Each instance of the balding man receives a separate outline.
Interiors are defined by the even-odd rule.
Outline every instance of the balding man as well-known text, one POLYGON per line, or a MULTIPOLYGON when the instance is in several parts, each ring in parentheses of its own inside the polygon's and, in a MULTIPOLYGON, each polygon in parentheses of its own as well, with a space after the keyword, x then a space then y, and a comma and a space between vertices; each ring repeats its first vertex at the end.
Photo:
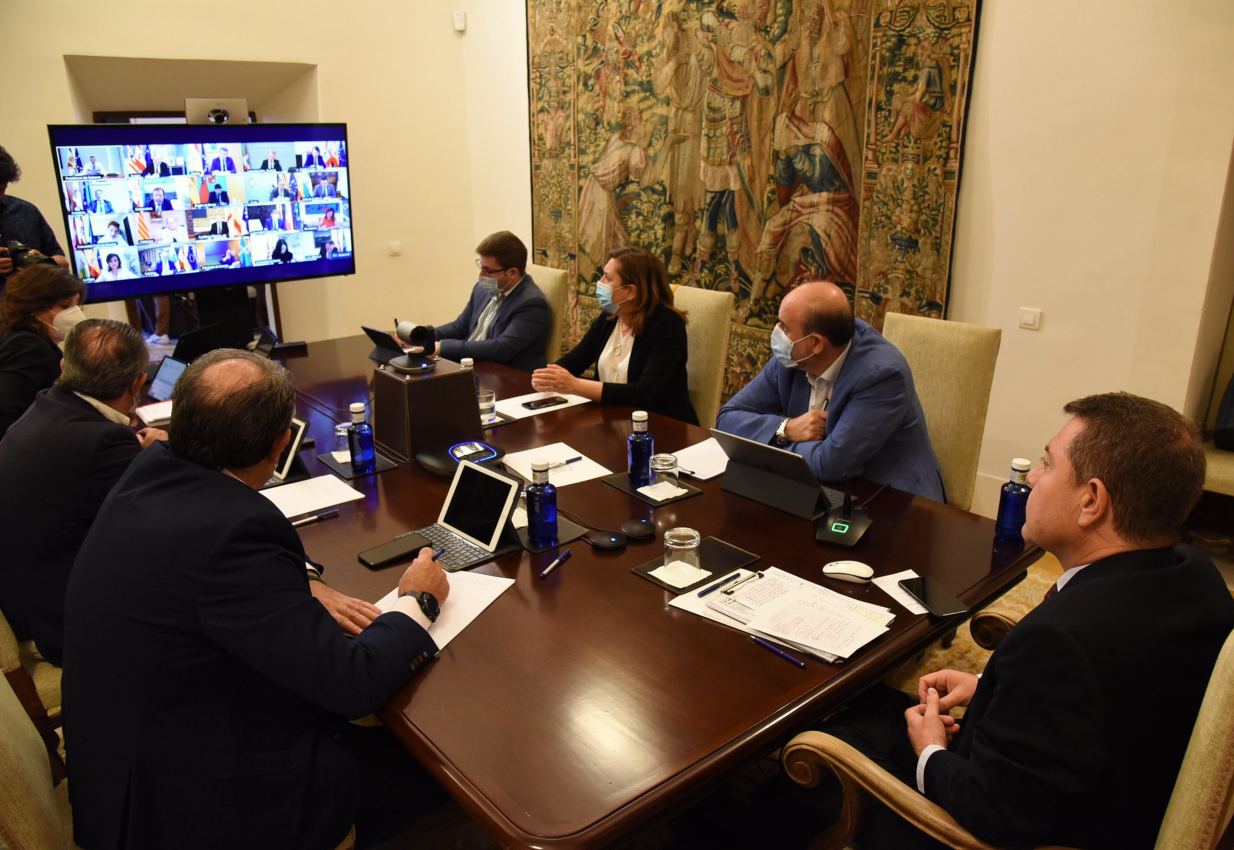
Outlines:
MULTIPOLYGON (((445 576, 426 548, 399 579, 400 609, 379 616, 357 636, 349 639, 309 591, 303 547, 293 526, 257 488, 267 481, 288 441, 296 396, 283 367, 248 352, 217 350, 192 363, 176 385, 170 441, 143 453, 116 484, 81 549, 68 588, 63 696, 75 841, 88 850, 123 848, 333 848, 355 822, 362 847, 385 839, 368 831, 370 794, 359 786, 373 774, 356 760, 373 750, 358 741, 373 732, 384 737, 383 753, 400 755, 400 747, 384 728, 360 729, 345 721, 374 711, 437 652, 427 629, 449 593, 445 576)), ((400 804, 415 805, 409 793, 400 804)))
POLYGON ((6 433, 0 445, 0 536, 6 551, 0 566, 0 605, 19 640, 32 639, 45 660, 62 664, 65 594, 73 561, 107 493, 144 447, 167 435, 156 428, 133 433, 128 423, 146 380, 147 350, 140 332, 124 322, 92 319, 80 322, 65 340, 62 373, 54 386, 40 393, 25 414, 6 433))
POLYGON ((855 320, 845 292, 830 282, 812 282, 796 287, 782 299, 771 341, 773 356, 760 374, 719 410, 717 429, 800 453, 820 480, 836 483, 860 477, 939 501, 945 500, 941 476, 908 365, 901 353, 863 320, 855 320))

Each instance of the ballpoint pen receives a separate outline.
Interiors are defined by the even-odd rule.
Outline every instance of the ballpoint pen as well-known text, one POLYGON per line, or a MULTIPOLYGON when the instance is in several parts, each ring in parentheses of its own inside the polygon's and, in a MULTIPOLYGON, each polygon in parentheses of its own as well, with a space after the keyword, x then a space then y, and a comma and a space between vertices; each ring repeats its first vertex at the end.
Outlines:
POLYGON ((678 470, 683 473, 692 477, 699 478, 696 472, 692 470, 684 468, 679 465, 678 470))
POLYGON ((542 571, 538 574, 540 579, 544 579, 558 567, 570 558, 572 554, 572 550, 566 549, 552 562, 542 571))
POLYGON ((740 575, 740 571, 732 574, 721 580, 698 592, 697 596, 700 598, 706 596, 720 588, 740 575))
POLYGON ((761 579, 764 574, 760 571, 756 571, 725 588, 722 592, 728 595, 732 595, 737 587, 753 579, 761 579))
POLYGON ((431 559, 433 561, 437 561, 446 553, 447 549, 446 547, 441 547, 434 552, 431 559))
POLYGON ((751 635, 754 642, 778 655, 793 664, 799 668, 804 668, 805 665, 803 661, 784 651, 774 644, 756 635, 751 635))
POLYGON ((339 511, 335 508, 321 513, 301 518, 292 522, 292 526, 296 528, 302 527, 324 520, 339 516, 339 511))
POLYGON ((574 463, 582 460, 582 456, 578 455, 558 462, 550 463, 547 468, 550 470, 574 463))

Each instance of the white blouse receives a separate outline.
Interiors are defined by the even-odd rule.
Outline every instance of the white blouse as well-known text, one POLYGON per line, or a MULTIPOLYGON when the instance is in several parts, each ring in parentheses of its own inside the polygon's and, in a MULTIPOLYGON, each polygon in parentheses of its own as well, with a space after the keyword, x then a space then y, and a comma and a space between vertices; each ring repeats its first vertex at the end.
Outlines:
POLYGON ((628 382, 628 366, 635 338, 634 333, 623 333, 621 321, 613 321, 614 328, 598 360, 597 371, 600 382, 624 384, 628 382))

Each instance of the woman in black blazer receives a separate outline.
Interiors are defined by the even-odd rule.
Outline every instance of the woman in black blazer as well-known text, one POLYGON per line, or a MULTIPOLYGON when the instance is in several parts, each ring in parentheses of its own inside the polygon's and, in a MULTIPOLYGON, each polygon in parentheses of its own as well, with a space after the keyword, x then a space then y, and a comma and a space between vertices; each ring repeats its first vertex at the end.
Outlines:
POLYGON ((39 264, 25 269, 10 278, 0 298, 0 438, 28 408, 38 392, 51 386, 60 375, 61 352, 57 345, 67 332, 68 322, 55 320, 59 314, 72 312, 75 321, 83 318, 77 305, 84 290, 82 282, 67 271, 51 264, 39 264))
POLYGON ((594 320, 583 339, 556 363, 533 372, 532 385, 537 391, 575 394, 606 404, 627 405, 698 424, 698 420, 689 398, 687 380, 687 340, 685 314, 675 308, 664 268, 659 259, 647 251, 626 246, 611 253, 595 291, 603 313, 594 320), (583 379, 577 376, 594 365, 598 380, 583 379))

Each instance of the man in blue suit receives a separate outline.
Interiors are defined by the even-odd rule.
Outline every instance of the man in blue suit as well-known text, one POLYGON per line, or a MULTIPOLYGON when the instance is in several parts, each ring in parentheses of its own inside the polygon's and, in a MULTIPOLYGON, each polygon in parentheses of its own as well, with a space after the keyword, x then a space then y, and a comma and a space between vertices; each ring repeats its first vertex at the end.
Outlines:
MULTIPOLYGON (((72 741, 71 794, 76 844, 94 850, 147 847, 198 850, 243 846, 288 850, 331 850, 355 822, 359 846, 375 846, 390 838, 374 829, 376 817, 389 822, 373 795, 403 782, 414 761, 401 769, 369 761, 399 756, 402 750, 385 729, 361 729, 346 720, 374 712, 438 650, 428 630, 450 592, 445 575, 426 547, 398 580, 399 601, 351 639, 309 589, 321 576, 309 566, 295 528, 258 490, 269 478, 289 439, 296 394, 285 369, 253 353, 221 349, 196 360, 175 386, 170 442, 141 451, 108 495, 74 563, 67 594, 63 691, 66 740, 72 741)), ((401 815, 434 790, 430 787, 397 794, 401 815)))
POLYGON ((801 285, 783 297, 771 342, 774 355, 760 374, 719 410, 717 429, 801 453, 820 480, 834 482, 860 477, 939 501, 945 501, 939 466, 930 442, 923 413, 907 363, 900 352, 864 321, 854 319, 846 293, 833 283, 815 282, 801 285))
POLYGON ((455 321, 436 328, 436 354, 455 361, 465 357, 502 363, 529 372, 546 365, 545 348, 553 319, 546 299, 530 275, 526 274, 527 249, 519 238, 506 230, 485 238, 476 248, 480 277, 473 289, 468 303, 455 321))
POLYGON ((236 173, 236 168, 234 159, 229 156, 226 146, 220 146, 218 149, 218 154, 212 161, 210 170, 215 173, 223 172, 236 173))

